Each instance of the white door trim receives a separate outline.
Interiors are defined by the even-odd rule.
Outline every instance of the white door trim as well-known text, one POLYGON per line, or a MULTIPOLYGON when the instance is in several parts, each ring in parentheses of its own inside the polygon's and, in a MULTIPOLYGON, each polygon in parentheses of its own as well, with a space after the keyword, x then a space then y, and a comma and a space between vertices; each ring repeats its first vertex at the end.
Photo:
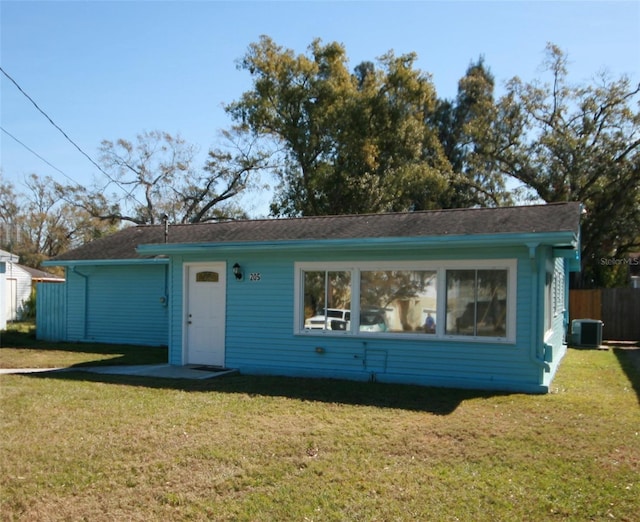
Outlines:
POLYGON ((210 269, 219 273, 219 283, 222 289, 221 294, 217 297, 222 301, 220 304, 222 311, 222 325, 216 333, 215 342, 217 342, 221 353, 220 365, 224 367, 225 354, 226 307, 226 280, 227 264, 223 261, 214 261, 210 262, 189 262, 183 264, 183 282, 182 329, 182 365, 191 364, 189 348, 190 339, 189 335, 190 281, 190 274, 200 269, 210 269))

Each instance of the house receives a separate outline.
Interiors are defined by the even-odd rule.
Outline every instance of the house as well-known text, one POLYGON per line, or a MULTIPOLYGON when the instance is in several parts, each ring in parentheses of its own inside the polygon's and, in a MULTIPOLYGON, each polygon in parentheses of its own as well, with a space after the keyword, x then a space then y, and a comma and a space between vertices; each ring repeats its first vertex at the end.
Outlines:
POLYGON ((4 250, 0 250, 0 330, 6 329, 8 318, 8 310, 9 306, 8 295, 11 287, 7 280, 7 272, 11 273, 12 265, 19 261, 19 257, 4 250))
POLYGON ((6 328, 7 321, 14 321, 23 319, 26 304, 29 300, 35 284, 39 282, 63 282, 63 279, 47 272, 18 264, 19 258, 15 255, 0 249, 0 329, 6 328))
POLYGON ((536 206, 444 210, 404 213, 236 221, 202 224, 130 227, 64 254, 48 262, 66 268, 66 284, 59 286, 57 301, 65 304, 58 318, 60 336, 71 341, 126 342, 147 345, 169 345, 169 364, 234 368, 244 373, 324 377, 542 393, 547 392, 566 349, 565 339, 568 321, 568 272, 579 270, 581 204, 571 202, 536 206))

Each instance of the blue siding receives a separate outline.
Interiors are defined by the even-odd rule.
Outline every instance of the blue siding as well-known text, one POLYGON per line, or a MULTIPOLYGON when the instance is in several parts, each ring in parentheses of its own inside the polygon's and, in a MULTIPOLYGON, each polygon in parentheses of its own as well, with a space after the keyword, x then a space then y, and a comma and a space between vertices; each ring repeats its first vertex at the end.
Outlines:
POLYGON ((183 308, 183 300, 184 296, 183 287, 184 282, 183 265, 183 258, 179 256, 173 258, 170 265, 169 286, 169 307, 171 311, 169 315, 169 364, 180 366, 184 364, 182 348, 183 348, 183 323, 184 319, 183 308))
POLYGON ((66 283, 38 283, 36 287, 37 288, 36 309, 36 336, 38 340, 55 341, 61 341, 66 339, 66 293, 67 287, 66 283))
POLYGON ((232 257, 211 250, 208 255, 174 256, 172 260, 171 289, 170 363, 183 364, 182 345, 183 263, 201 261, 227 261, 226 366, 245 372, 300 376, 337 377, 364 380, 375 378, 380 381, 414 383, 429 385, 543 392, 547 390, 550 373, 544 362, 532 360, 537 352, 544 354, 542 323, 539 312, 540 301, 536 295, 540 270, 550 252, 540 249, 534 263, 530 258, 529 248, 519 248, 418 250, 404 251, 381 250, 365 254, 346 251, 330 251, 290 254, 274 252, 271 256, 250 254, 243 251, 232 257), (516 330, 515 342, 509 343, 471 342, 442 339, 410 339, 355 336, 314 336, 294 333, 294 262, 306 261, 438 260, 501 259, 517 259, 516 330), (243 267, 246 279, 237 282, 229 271, 236 261, 243 267), (249 281, 249 273, 260 273, 260 281, 249 281))
POLYGON ((549 386, 557 370, 561 360, 566 354, 567 349, 566 338, 566 332, 568 325, 568 260, 560 258, 553 259, 554 281, 554 301, 555 305, 552 315, 552 329, 546 333, 544 341, 545 347, 545 360, 549 363, 550 369, 544 376, 544 385, 549 386), (561 296, 556 294, 561 292, 561 296))
POLYGON ((89 276, 84 274, 84 272, 77 272, 67 268, 66 276, 67 298, 66 306, 67 310, 67 336, 66 340, 73 341, 78 341, 87 340, 87 325, 88 297, 87 289, 89 276))
POLYGON ((154 265, 102 266, 89 266, 67 271, 67 340, 76 341, 91 341, 111 343, 123 343, 152 346, 168 345, 168 308, 166 304, 166 265, 154 265))

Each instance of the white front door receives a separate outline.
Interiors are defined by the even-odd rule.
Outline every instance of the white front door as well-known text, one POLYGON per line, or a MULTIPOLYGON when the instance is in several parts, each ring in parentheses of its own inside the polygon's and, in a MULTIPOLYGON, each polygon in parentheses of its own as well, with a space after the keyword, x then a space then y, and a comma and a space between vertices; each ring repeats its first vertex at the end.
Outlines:
POLYGON ((185 270, 187 294, 185 304, 185 338, 186 364, 196 364, 225 367, 225 321, 226 299, 226 263, 209 263, 207 264, 187 264, 185 270))

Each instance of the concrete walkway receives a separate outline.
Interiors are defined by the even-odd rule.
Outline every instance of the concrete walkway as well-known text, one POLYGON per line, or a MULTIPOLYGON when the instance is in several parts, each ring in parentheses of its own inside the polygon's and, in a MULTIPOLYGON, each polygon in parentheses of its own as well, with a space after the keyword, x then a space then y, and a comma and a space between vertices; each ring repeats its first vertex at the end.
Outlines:
POLYGON ((65 368, 0 368, 0 375, 13 374, 24 374, 35 373, 54 372, 65 371, 69 368, 63 367, 65 368))
POLYGON ((158 364, 156 365, 114 366, 92 367, 41 368, 35 369, 26 368, 18 369, 0 369, 0 374, 21 374, 51 372, 61 372, 78 371, 109 375, 123 375, 159 378, 184 379, 189 379, 202 380, 229 374, 237 372, 236 370, 222 369, 218 370, 213 368, 199 369, 193 366, 174 366, 167 364, 158 364))

